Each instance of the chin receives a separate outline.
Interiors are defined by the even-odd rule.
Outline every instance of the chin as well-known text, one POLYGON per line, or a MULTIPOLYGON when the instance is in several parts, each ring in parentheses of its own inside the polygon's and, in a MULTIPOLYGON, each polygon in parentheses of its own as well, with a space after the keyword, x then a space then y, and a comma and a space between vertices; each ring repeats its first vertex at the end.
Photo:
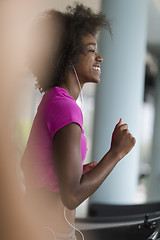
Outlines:
POLYGON ((96 83, 98 84, 100 82, 100 78, 96 79, 95 79, 91 82, 96 83))

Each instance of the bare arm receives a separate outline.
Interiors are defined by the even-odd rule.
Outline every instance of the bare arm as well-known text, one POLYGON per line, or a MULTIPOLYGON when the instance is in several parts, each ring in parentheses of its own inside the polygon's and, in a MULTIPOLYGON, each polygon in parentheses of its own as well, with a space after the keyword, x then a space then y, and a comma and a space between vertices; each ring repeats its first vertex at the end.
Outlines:
POLYGON ((70 209, 74 209, 95 192, 102 183, 110 173, 118 162, 132 149, 135 144, 135 138, 129 133, 127 124, 122 124, 121 119, 116 126, 112 136, 111 148, 103 157, 98 164, 93 167, 91 171, 89 171, 82 175, 81 145, 81 129, 79 125, 75 123, 71 123, 58 130, 53 139, 54 145, 54 151, 55 163, 59 186, 62 200, 65 206, 70 209))

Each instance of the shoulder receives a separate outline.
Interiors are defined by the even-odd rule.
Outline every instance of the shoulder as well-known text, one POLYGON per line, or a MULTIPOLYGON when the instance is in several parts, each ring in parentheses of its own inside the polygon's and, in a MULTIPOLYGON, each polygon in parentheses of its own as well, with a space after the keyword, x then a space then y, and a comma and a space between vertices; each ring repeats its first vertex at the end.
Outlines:
POLYGON ((45 100, 47 103, 46 107, 47 113, 51 113, 54 112, 58 113, 62 112, 60 111, 65 112, 63 111, 67 112, 67 111, 76 113, 82 115, 81 109, 80 108, 76 102, 76 100, 71 96, 69 94, 66 89, 59 87, 56 86, 56 87, 51 88, 45 95, 45 100))
POLYGON ((66 114, 77 115, 82 118, 83 118, 83 115, 81 110, 77 103, 74 100, 66 98, 67 97, 62 97, 64 98, 55 99, 57 100, 52 100, 49 102, 48 102, 46 110, 46 114, 49 115, 62 115, 66 114))
POLYGON ((53 138, 53 136, 57 130, 66 125, 72 122, 78 123, 80 126, 82 130, 83 128, 83 116, 82 112, 80 108, 74 99, 69 98, 66 96, 61 97, 57 98, 50 99, 50 100, 47 105, 45 117, 46 122, 49 130, 52 136, 53 138))

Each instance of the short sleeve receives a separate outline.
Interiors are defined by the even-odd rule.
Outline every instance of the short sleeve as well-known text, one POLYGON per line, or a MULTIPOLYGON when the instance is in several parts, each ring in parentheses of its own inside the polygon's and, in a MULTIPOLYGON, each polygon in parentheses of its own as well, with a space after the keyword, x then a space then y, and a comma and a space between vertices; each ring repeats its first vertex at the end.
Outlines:
POLYGON ((72 122, 78 123, 80 126, 82 131, 83 123, 83 117, 82 112, 80 108, 77 104, 77 103, 72 100, 68 99, 63 99, 65 100, 60 100, 52 102, 47 109, 46 114, 46 118, 45 118, 47 126, 47 127, 52 138, 57 131, 64 126, 72 122))

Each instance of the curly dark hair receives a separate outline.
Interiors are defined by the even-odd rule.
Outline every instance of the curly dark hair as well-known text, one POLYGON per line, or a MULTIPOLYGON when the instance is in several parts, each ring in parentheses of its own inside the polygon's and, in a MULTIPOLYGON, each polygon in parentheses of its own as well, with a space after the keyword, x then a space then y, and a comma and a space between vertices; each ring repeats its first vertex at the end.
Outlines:
POLYGON ((70 6, 70 5, 66 7, 66 11, 63 13, 52 9, 46 10, 41 14, 52 18, 52 16, 55 21, 55 17, 63 24, 62 31, 60 42, 61 41, 60 47, 55 57, 54 55, 51 71, 47 79, 43 79, 37 78, 36 88, 38 88, 41 93, 47 91, 54 86, 59 86, 62 82, 68 69, 69 69, 71 60, 73 64, 78 63, 79 56, 84 53, 82 41, 82 37, 88 34, 90 34, 95 37, 98 32, 102 28, 106 28, 112 36, 111 26, 110 22, 106 17, 106 15, 101 12, 93 12, 92 8, 87 7, 80 3, 74 2, 74 6, 70 6))

